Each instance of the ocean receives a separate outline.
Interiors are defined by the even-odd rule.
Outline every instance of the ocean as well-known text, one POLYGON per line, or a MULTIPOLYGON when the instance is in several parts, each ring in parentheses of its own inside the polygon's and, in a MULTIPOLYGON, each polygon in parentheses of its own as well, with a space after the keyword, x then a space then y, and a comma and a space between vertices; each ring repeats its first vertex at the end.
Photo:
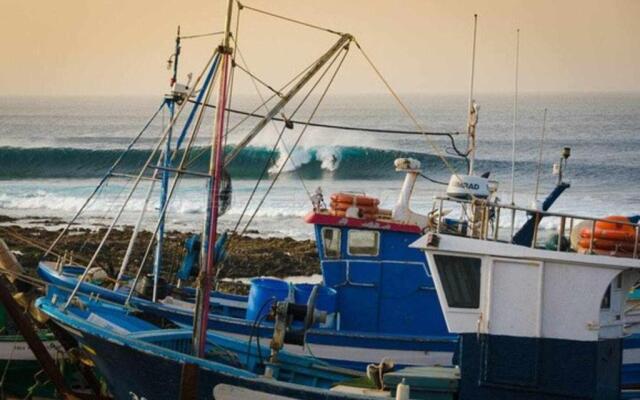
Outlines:
MULTIPOLYGON (((41 97, 0 97, 0 214, 20 218, 23 224, 41 224, 44 218, 70 219, 118 156, 157 108, 162 99, 150 97, 107 98, 41 97)), ((515 169, 515 196, 517 204, 528 205, 533 200, 544 108, 549 109, 541 170, 540 197, 553 187, 556 178, 551 175, 553 163, 558 161, 562 147, 572 148, 565 176, 572 186, 554 205, 553 210, 591 216, 640 214, 640 192, 636 186, 640 180, 640 94, 525 94, 520 96, 515 169)), ((393 160, 399 157, 413 157, 421 161, 424 174, 437 180, 447 181, 451 173, 434 151, 433 145, 449 157, 450 145, 446 138, 360 132, 310 127, 301 139, 300 144, 248 228, 248 232, 262 236, 289 236, 299 239, 312 238, 312 229, 302 218, 312 208, 307 194, 320 187, 327 198, 332 193, 342 191, 362 192, 380 198, 383 207, 390 208, 396 199, 404 176, 393 169, 393 160)), ((499 183, 499 198, 510 199, 513 98, 508 95, 477 95, 480 110, 477 137, 476 173, 489 172, 499 183)), ((280 146, 275 161, 267 162, 280 125, 267 127, 228 169, 234 183, 232 206, 221 219, 223 230, 234 228, 254 187, 266 164, 269 174, 257 191, 247 214, 251 214, 301 128, 300 123, 284 133, 286 147, 280 146)), ((328 98, 320 108, 315 122, 362 127, 412 130, 416 129, 392 100, 382 95, 352 96, 341 95, 328 98)), ((409 95, 404 97, 426 131, 465 132, 467 99, 465 95, 409 95)), ((182 179, 168 213, 167 229, 198 231, 202 229, 206 186, 201 178, 182 179)), ((122 178, 112 178, 78 221, 81 225, 98 226, 108 223, 128 192, 130 181, 122 178)), ((124 160, 118 172, 135 175, 148 155, 169 116, 161 114, 140 142, 124 160)), ((188 167, 206 172, 213 113, 208 111, 193 154, 198 156, 188 167)), ((442 193, 445 187, 419 179, 412 201, 413 211, 425 213, 431 208, 434 195, 442 193)), ((133 225, 144 203, 147 182, 136 193, 121 222, 133 225)), ((232 132, 227 140, 228 150, 243 136, 257 120, 249 119, 232 132)), ((255 109, 256 103, 248 97, 236 96, 232 107, 249 111, 255 109)), ((144 226, 153 227, 158 211, 149 211, 144 226)), ((456 171, 464 172, 464 163, 449 158, 456 171)), ((455 137, 459 148, 465 148, 467 142, 463 134, 455 137)), ((304 107, 296 119, 305 120, 310 110, 304 107)), ((233 126, 241 119, 234 115, 229 126, 233 126)))

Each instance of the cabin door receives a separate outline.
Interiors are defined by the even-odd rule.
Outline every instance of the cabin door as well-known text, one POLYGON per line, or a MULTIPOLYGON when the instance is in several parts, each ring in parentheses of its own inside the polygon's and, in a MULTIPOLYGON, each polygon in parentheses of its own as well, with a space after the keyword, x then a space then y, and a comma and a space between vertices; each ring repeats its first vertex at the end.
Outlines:
POLYGON ((513 385, 534 387, 539 383, 540 345, 539 338, 541 333, 540 302, 543 265, 537 262, 490 258, 488 282, 490 289, 488 290, 486 324, 488 336, 484 337, 481 354, 482 359, 480 371, 481 382, 492 385, 513 385))
POLYGON ((541 332, 540 306, 542 265, 538 262, 491 259, 489 283, 490 287, 488 302, 488 333, 496 335, 539 337, 541 332))

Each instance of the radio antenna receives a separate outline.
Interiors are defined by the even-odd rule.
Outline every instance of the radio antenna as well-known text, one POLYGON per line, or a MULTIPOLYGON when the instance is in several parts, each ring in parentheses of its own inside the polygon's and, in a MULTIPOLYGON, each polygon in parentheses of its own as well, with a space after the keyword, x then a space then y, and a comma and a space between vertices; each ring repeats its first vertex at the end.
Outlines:
POLYGON ((539 154, 537 168, 536 184, 535 185, 534 201, 537 203, 538 197, 539 184, 541 171, 542 158, 544 142, 546 129, 547 109, 545 107, 543 115, 543 122, 540 143, 539 154))
POLYGON ((474 13, 474 24, 472 48, 471 73, 470 80, 470 85, 468 109, 468 120, 467 129, 469 145, 469 175, 473 174, 475 156, 476 146, 476 142, 475 138, 476 134, 476 126, 478 119, 478 108, 473 97, 474 93, 475 62, 476 56, 476 47, 477 27, 478 15, 474 13))
POLYGON ((516 140, 517 125, 518 115, 518 94, 519 72, 519 47, 520 29, 517 29, 516 34, 516 44, 515 67, 515 84, 514 105, 513 118, 512 141, 512 165, 511 188, 511 205, 515 205, 515 174, 516 140))

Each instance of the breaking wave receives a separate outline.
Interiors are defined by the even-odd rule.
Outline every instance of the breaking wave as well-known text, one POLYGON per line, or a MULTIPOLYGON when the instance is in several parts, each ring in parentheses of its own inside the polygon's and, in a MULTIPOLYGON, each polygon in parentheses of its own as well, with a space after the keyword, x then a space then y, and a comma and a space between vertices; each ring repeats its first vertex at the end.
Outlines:
MULTIPOLYGON (((366 147, 344 146, 315 146, 297 148, 283 168, 283 173, 291 173, 296 170, 304 179, 318 179, 326 177, 336 180, 354 180, 399 179, 393 163, 396 158, 407 157, 418 159, 422 164, 422 170, 432 177, 447 180, 450 174, 440 158, 432 154, 366 147)), ((91 178, 102 177, 121 154, 123 150, 113 149, 49 148, 0 147, 0 180, 55 178, 91 178)), ((269 173, 277 172, 286 159, 286 153, 280 149, 272 155, 269 147, 248 147, 240 152, 228 169, 233 179, 254 179, 259 177, 266 166, 269 173)), ((572 164, 572 175, 589 179, 616 176, 640 176, 640 166, 600 165, 596 167, 590 164, 572 164)), ((150 150, 132 150, 125 156, 115 172, 131 174, 136 174, 150 155, 150 150)), ((512 165, 507 161, 487 160, 476 160, 476 172, 490 171, 494 174, 509 176, 512 165)), ((207 171, 209 164, 209 148, 199 147, 193 149, 189 169, 201 172, 207 171)), ((516 166, 516 175, 531 175, 537 166, 533 161, 517 161, 516 166)), ((459 172, 467 170, 462 160, 449 158, 449 164, 459 172)))
MULTIPOLYGON (((313 179, 328 174, 335 179, 377 179, 397 176, 392 163, 397 157, 411 157, 419 159, 425 168, 442 169, 443 164, 437 157, 426 153, 408 152, 363 147, 333 146, 317 146, 308 148, 300 147, 296 149, 284 167, 282 172, 291 172, 297 169, 306 178, 313 179)), ((123 151, 115 149, 40 148, 0 147, 0 179, 73 178, 93 178, 103 176, 123 151)), ((229 171, 233 178, 258 178, 266 165, 270 173, 278 171, 286 158, 286 153, 280 149, 271 157, 271 149, 264 147, 248 147, 231 163, 229 171)), ((124 173, 137 173, 150 155, 150 150, 131 150, 122 160, 115 172, 124 173)), ((203 172, 207 170, 209 163, 208 148, 199 147, 192 150, 192 155, 201 155, 190 164, 190 169, 203 172)))

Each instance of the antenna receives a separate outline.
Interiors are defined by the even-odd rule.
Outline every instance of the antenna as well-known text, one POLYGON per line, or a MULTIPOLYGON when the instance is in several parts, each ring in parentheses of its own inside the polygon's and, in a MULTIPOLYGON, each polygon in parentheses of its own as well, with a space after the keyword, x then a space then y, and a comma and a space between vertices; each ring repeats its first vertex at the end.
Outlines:
POLYGON ((519 71, 519 49, 520 29, 517 29, 516 34, 516 45, 515 68, 515 84, 514 107, 513 119, 512 140, 512 165, 511 188, 511 205, 515 204, 514 197, 515 199, 515 163, 516 141, 517 124, 518 116, 518 93, 519 71))
POLYGON ((545 135, 546 128, 547 110, 545 107, 543 115, 543 122, 540 143, 539 154, 537 168, 537 174, 535 188, 534 197, 534 201, 537 202, 538 196, 539 185, 541 169, 542 158, 545 135))
POLYGON ((469 156, 470 160, 469 165, 469 175, 472 175, 474 167, 476 144, 475 140, 476 126, 478 118, 477 112, 478 108, 473 98, 474 90, 475 63, 476 53, 476 48, 477 26, 478 15, 474 13, 474 28, 473 32, 472 55, 471 68, 470 87, 468 109, 468 122, 467 127, 469 146, 469 156))
POLYGON ((175 51, 174 55, 175 55, 173 67, 173 74, 170 82, 170 86, 173 87, 177 81, 178 69, 179 55, 180 57, 181 48, 180 25, 178 25, 177 30, 175 42, 175 51))

